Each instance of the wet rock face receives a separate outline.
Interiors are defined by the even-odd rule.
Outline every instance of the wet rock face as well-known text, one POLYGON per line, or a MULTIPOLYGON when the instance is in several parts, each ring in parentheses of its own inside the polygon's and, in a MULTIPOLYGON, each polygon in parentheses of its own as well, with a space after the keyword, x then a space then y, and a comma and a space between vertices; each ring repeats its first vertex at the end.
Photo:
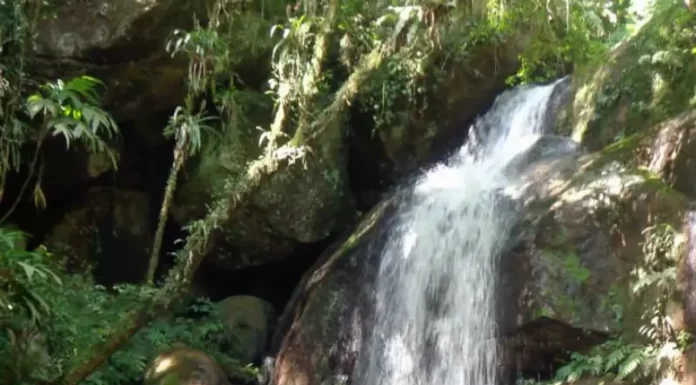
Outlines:
POLYGON ((386 225, 389 212, 393 209, 392 202, 384 201, 369 214, 352 235, 328 250, 305 276, 293 295, 280 321, 271 349, 271 355, 275 356, 274 374, 269 384, 278 385, 321 385, 346 382, 352 375, 364 343, 370 334, 374 309, 372 293, 375 276, 379 268, 378 260, 383 234, 379 229, 386 225))
POLYGON ((568 155, 579 154, 581 150, 580 144, 569 138, 555 135, 545 135, 540 138, 526 151, 518 156, 511 162, 506 172, 514 176, 520 173, 532 164, 557 158, 568 155))
POLYGON ((559 116, 566 112, 566 108, 572 101, 575 95, 572 85, 573 77, 567 76, 559 81, 549 99, 549 104, 547 107, 546 117, 545 118, 547 127, 553 127, 557 120, 562 120, 564 116, 559 116))

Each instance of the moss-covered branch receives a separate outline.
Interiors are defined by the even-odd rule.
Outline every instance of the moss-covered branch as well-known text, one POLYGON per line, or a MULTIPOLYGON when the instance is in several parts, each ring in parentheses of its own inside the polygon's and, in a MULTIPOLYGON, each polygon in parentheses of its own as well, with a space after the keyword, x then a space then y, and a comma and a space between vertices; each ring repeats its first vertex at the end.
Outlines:
POLYGON ((312 123, 313 112, 317 110, 316 99, 319 93, 321 82, 323 78, 323 66, 327 59, 330 48, 330 44, 334 37, 334 32, 339 6, 339 0, 331 0, 322 25, 322 31, 316 39, 314 46, 314 53, 308 70, 305 74, 302 83, 303 87, 299 105, 299 121, 295 136, 295 140, 299 142, 305 131, 312 123))
POLYGON ((336 93, 331 104, 325 108, 319 116, 312 122, 311 132, 307 133, 306 142, 312 142, 316 141, 324 135, 327 130, 336 129, 336 125, 340 125, 342 121, 342 116, 346 110, 355 100, 358 95, 359 91, 381 65, 384 59, 385 55, 382 48, 376 48, 362 58, 360 63, 336 93))

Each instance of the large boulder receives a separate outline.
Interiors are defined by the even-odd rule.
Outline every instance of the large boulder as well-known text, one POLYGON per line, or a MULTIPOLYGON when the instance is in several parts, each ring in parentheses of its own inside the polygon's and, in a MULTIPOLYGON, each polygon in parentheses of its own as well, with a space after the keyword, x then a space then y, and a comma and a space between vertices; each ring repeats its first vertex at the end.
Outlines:
MULTIPOLYGON (((534 165, 528 175, 538 182, 529 200, 535 202, 546 201, 541 207, 529 208, 526 215, 533 218, 534 225, 525 241, 531 254, 531 273, 537 289, 527 288, 525 295, 537 294, 536 300, 530 300, 536 310, 521 319, 522 324, 542 314, 585 329, 605 331, 612 331, 622 327, 621 322, 636 322, 626 317, 629 309, 624 309, 622 320, 615 319, 614 309, 600 297, 614 289, 619 290, 611 294, 623 297, 634 297, 635 293, 620 292, 635 283, 635 270, 656 256, 646 255, 646 245, 651 241, 649 229, 655 226, 670 226, 680 233, 691 201, 649 173, 626 166, 601 154, 591 154, 578 159, 564 158, 553 162, 534 165)), ((681 255, 671 254, 664 257, 677 258, 670 263, 676 264, 681 255)), ((621 298, 626 301, 633 301, 638 298, 621 298)))
POLYGON ((183 95, 183 79, 186 74, 186 63, 169 57, 164 50, 167 36, 176 28, 189 28, 192 24, 192 15, 197 11, 204 10, 201 2, 164 0, 142 1, 133 0, 125 1, 110 0, 81 2, 71 1, 62 2, 49 13, 43 15, 37 29, 37 36, 34 46, 36 60, 33 66, 36 73, 48 79, 63 78, 86 72, 104 79, 108 87, 107 103, 109 110, 119 118, 136 117, 144 111, 148 113, 177 106, 183 95))
POLYGON ((527 344, 524 351, 509 351, 510 359, 530 368, 536 367, 552 357, 563 357, 567 350, 583 351, 610 335, 620 334, 628 340, 642 341, 639 331, 658 306, 665 306, 677 329, 686 331, 693 318, 684 312, 688 306, 682 285, 678 281, 676 272, 683 267, 683 225, 692 203, 688 198, 672 189, 653 174, 623 164, 613 158, 613 154, 598 153, 576 158, 571 157, 535 165, 530 170, 529 177, 536 181, 528 199, 534 203, 526 207, 526 231, 515 251, 508 254, 507 267, 502 273, 502 282, 513 287, 517 294, 508 293, 503 321, 513 348, 518 348, 518 339, 541 318, 549 318, 568 326, 561 337, 548 338, 551 328, 536 328, 537 338, 548 342, 544 344, 527 344), (584 343, 572 348, 575 339, 584 343), (595 338, 587 338, 588 331, 596 334, 595 338))
MULTIPOLYGON (((222 225, 224 235, 220 242, 216 243, 207 261, 227 269, 235 269, 267 263, 287 256, 301 243, 309 243, 323 240, 333 232, 338 231, 353 217, 354 209, 353 202, 346 180, 346 166, 342 136, 339 134, 324 140, 305 158, 272 174, 253 195, 239 203, 230 219, 222 225)), ((249 161, 258 157, 257 137, 249 133, 236 131, 225 134, 218 143, 212 145, 192 164, 189 176, 177 191, 174 215, 178 222, 183 224, 207 215, 208 206, 220 200, 233 199, 235 184, 244 183, 249 161)))
MULTIPOLYGON (((191 30, 195 17, 203 21, 207 16, 207 1, 189 0, 126 0, 84 1, 70 0, 60 2, 43 15, 38 23, 31 68, 35 76, 42 79, 66 78, 86 73, 104 80, 107 90, 104 100, 107 109, 119 121, 141 121, 165 112, 169 115, 177 105, 183 104, 188 65, 185 55, 172 56, 166 51, 167 41, 175 30, 191 30)), ((237 40, 229 42, 232 61, 230 71, 243 75, 248 83, 258 84, 259 72, 265 76, 268 65, 266 58, 272 47, 272 40, 267 34, 272 18, 284 9, 280 3, 263 5, 251 4, 244 5, 244 1, 233 1, 226 4, 232 12, 241 11, 240 17, 235 17, 230 27, 230 35, 237 40), (259 12, 263 7, 266 14, 259 12)), ((156 124, 148 124, 142 136, 161 135, 166 120, 158 119, 156 124)))
MULTIPOLYGON (((693 194, 688 183, 693 160, 690 133, 693 129, 694 112, 686 112, 618 142, 598 153, 583 158, 582 172, 554 198, 552 209, 540 218, 522 249, 510 255, 525 263, 513 265, 507 274, 508 282, 527 282, 523 287, 517 286, 517 320, 507 320, 524 326, 509 334, 509 358, 532 372, 570 351, 587 352, 588 348, 612 335, 634 342, 646 342, 657 314, 663 314, 675 332, 696 332, 696 305, 692 294, 694 285, 693 248, 693 201, 675 190, 693 194), (561 338, 549 341, 548 328, 535 324, 540 317, 551 317, 567 326, 561 338), (537 333, 531 341, 526 335, 530 327, 537 333)), ((682 384, 693 383, 694 349, 691 345, 680 359, 682 384)), ((548 180, 546 186, 559 186, 548 166, 540 165, 536 180, 548 180)))
MULTIPOLYGON (((403 76, 412 59, 395 56, 362 92, 358 109, 367 110, 352 114, 349 135, 349 166, 352 190, 356 193, 360 207, 372 207, 379 199, 379 194, 373 193, 387 189, 407 178, 426 163, 440 160, 466 137, 468 128, 483 111, 490 107, 499 93, 507 87, 506 81, 517 72, 520 64, 519 56, 528 46, 531 37, 518 31, 499 43, 487 42, 473 46, 463 59, 451 60, 448 54, 443 57, 436 55, 425 63, 417 64, 425 66, 422 77, 412 81, 418 91, 404 91, 404 87, 409 87, 403 76), (383 110, 374 111, 372 104, 382 105, 383 110)), ((455 52, 461 47, 443 47, 443 52, 455 52)), ((457 44, 458 39, 452 38, 449 44, 457 44)))
MULTIPOLYGON (((36 34, 32 42, 33 53, 27 55, 27 68, 33 81, 50 82, 60 79, 66 81, 78 75, 96 76, 106 84, 102 100, 104 109, 115 117, 124 135, 130 131, 126 120, 147 120, 154 116, 157 122, 135 128, 144 132, 140 136, 157 136, 161 144, 163 126, 174 107, 181 103, 185 90, 183 81, 187 74, 187 63, 180 55, 173 59, 165 50, 167 37, 177 28, 187 29, 192 26, 194 12, 204 16, 200 11, 205 12, 205 2, 168 0, 104 0, 68 0, 43 5, 36 24, 36 34)), ((52 161, 46 163, 42 187, 48 206, 65 201, 99 177, 112 169, 112 161, 105 156, 90 153, 80 146, 72 146, 68 152, 63 138, 58 137, 47 140, 41 156, 52 161)), ((120 140, 108 140, 118 161, 124 146, 120 140)), ((46 230, 29 222, 26 226, 40 234, 46 230)), ((22 205, 21 209, 31 213, 30 205, 22 205)), ((151 145, 146 152, 153 153, 151 145)))
MULTIPOLYGON (((88 1, 63 1, 53 5, 37 24, 37 32, 30 68, 34 79, 52 81, 57 78, 66 79, 85 73, 103 80, 106 85, 102 106, 118 121, 122 135, 122 143, 113 143, 117 158, 124 160, 128 169, 118 174, 116 184, 122 188, 140 188, 149 192, 160 189, 159 178, 152 178, 151 169, 158 167, 155 173, 161 175, 167 171, 151 157, 163 158, 162 151, 171 154, 171 142, 167 142, 162 133, 174 108, 183 103, 189 62, 184 54, 172 55, 166 51, 167 41, 175 30, 192 30, 194 16, 201 20, 206 20, 209 2, 192 0, 88 1), (142 162, 141 154, 148 154, 147 167, 134 170, 133 162, 142 162)), ((226 2, 227 10, 235 14, 229 26, 227 39, 230 61, 228 70, 243 79, 243 88, 258 89, 268 76, 270 65, 268 58, 275 41, 267 34, 277 15, 284 15, 284 5, 279 2, 256 4, 234 1, 226 2)), ((66 158, 64 142, 48 143, 46 149, 51 154, 59 153, 60 161, 48 164, 46 174, 50 175, 53 168, 61 170, 62 178, 45 178, 45 188, 48 204, 64 200, 69 192, 82 188, 107 172, 102 158, 79 151, 72 151, 66 158)), ((247 160, 256 158, 257 136, 253 136, 245 161, 238 163, 243 166, 247 160)), ((271 105, 270 99, 257 90, 254 96, 271 105)), ((250 221, 259 220, 257 215, 251 215, 250 221)), ((261 114, 269 115, 268 111, 262 108, 261 114)), ((226 79, 216 79, 221 85, 226 79)), ((285 244, 280 236, 277 243, 285 244)), ((215 156, 206 158, 217 162, 215 156)), ((212 187, 208 191, 214 193, 216 188, 212 187)), ((215 181, 223 179, 212 176, 215 181)))
POLYGON ((379 247, 369 247, 374 242, 379 242, 379 228, 388 224, 389 214, 394 208, 392 199, 381 203, 370 212, 352 234, 329 248, 300 282, 281 318, 271 346, 271 354, 275 355, 275 365, 270 385, 316 385, 340 381, 351 374, 357 358, 363 347, 364 338, 369 332, 374 309, 371 294, 376 273, 379 267, 379 247))

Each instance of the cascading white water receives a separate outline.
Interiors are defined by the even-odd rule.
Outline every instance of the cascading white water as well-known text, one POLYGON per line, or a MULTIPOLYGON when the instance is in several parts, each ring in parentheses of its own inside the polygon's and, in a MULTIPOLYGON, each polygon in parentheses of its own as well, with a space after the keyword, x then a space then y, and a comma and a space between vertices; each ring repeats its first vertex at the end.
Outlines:
POLYGON ((383 249, 376 290, 376 311, 374 331, 367 345, 366 357, 356 383, 363 385, 497 385, 499 358, 495 311, 495 292, 498 258, 514 218, 511 211, 500 204, 500 191, 514 184, 506 170, 517 156, 529 148, 541 136, 545 124, 548 101, 557 83, 544 86, 526 86, 507 91, 498 97, 491 110, 472 127, 469 142, 445 164, 436 166, 416 181, 410 196, 402 202, 390 235, 383 249), (483 141, 476 136, 484 132, 483 141))

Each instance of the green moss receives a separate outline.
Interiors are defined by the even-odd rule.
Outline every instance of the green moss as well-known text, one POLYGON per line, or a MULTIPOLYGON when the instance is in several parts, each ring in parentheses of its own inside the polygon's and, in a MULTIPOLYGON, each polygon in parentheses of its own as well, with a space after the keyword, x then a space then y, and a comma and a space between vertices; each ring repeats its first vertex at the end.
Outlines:
POLYGON ((660 175, 653 172, 643 167, 639 167, 634 172, 639 175, 643 178, 643 184, 647 186, 648 188, 656 190, 661 190, 663 189, 668 190, 672 190, 662 179, 660 175))
POLYGON ((383 202, 370 213, 365 216, 355 232, 342 244, 335 254, 336 256, 340 256, 351 250, 358 245, 360 241, 377 223, 384 214, 386 208, 392 204, 390 200, 383 202))
POLYGON ((610 158, 616 160, 628 160, 630 156, 634 154, 641 144, 644 137, 643 133, 636 133, 613 143, 604 148, 601 153, 603 157, 610 158))
POLYGON ((556 233, 547 248, 541 250, 540 257, 547 273, 549 285, 542 287, 542 297, 546 299, 547 303, 541 304, 537 309, 538 315, 552 316, 559 317, 581 324, 586 324, 591 307, 583 293, 584 287, 590 276, 590 271, 585 267, 572 246, 567 242, 567 236, 563 233, 556 233))
POLYGON ((644 139, 644 134, 635 134, 610 145, 598 152, 588 155, 579 162, 584 164, 581 172, 576 173, 571 179, 571 185, 575 185, 582 184, 590 175, 594 175, 594 173, 599 172, 613 163, 617 163, 623 167, 633 168, 637 168, 637 163, 636 154, 641 147, 644 139))

